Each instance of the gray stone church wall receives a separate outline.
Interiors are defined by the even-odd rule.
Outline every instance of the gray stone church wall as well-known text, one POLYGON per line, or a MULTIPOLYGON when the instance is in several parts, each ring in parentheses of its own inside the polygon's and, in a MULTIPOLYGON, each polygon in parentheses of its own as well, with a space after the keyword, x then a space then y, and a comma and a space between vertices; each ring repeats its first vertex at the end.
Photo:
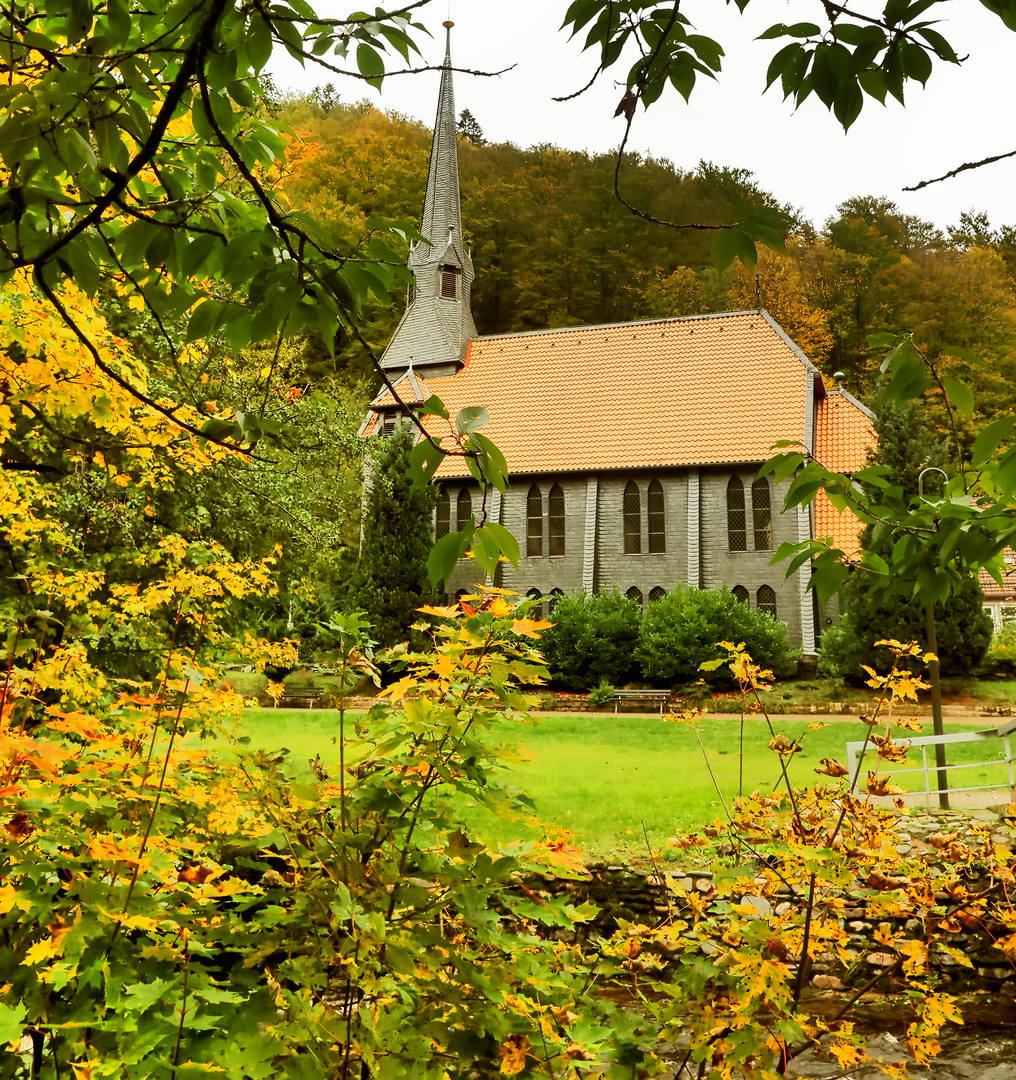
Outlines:
MULTIPOLYGON (((632 473, 583 474, 513 478, 503 498, 495 501, 495 518, 517 537, 521 552, 519 569, 503 563, 498 584, 523 596, 535 589, 544 597, 556 592, 567 594, 583 588, 594 591, 637 589, 646 603, 653 589, 672 590, 676 584, 691 584, 711 589, 740 586, 747 590, 751 608, 759 607, 759 589, 768 586, 775 592, 777 618, 787 624, 790 644, 802 643, 801 575, 787 579, 782 565, 770 566, 774 551, 781 543, 799 541, 800 522, 797 513, 780 514, 786 484, 770 487, 772 546, 755 551, 752 496, 755 467, 735 470, 744 487, 747 551, 731 551, 728 534, 727 487, 734 470, 719 468, 661 470, 632 473), (636 483, 640 496, 641 552, 625 553, 623 498, 628 482, 636 483), (664 495, 665 551, 649 554, 648 489, 653 480, 659 481, 664 495), (527 516, 529 491, 535 486, 540 491, 543 510, 543 539, 541 555, 527 555, 527 516), (564 494, 564 555, 550 555, 549 493, 556 483, 564 494)), ((461 590, 472 591, 481 577, 473 560, 463 560, 447 585, 450 598, 461 590)), ((456 504, 460 489, 470 490, 474 513, 479 513, 479 489, 473 482, 451 481, 444 485, 450 496, 452 529, 456 527, 456 504)))
POLYGON ((772 547, 755 550, 751 490, 757 469, 749 465, 743 469, 703 469, 701 476, 701 571, 702 587, 712 589, 740 586, 748 590, 750 607, 758 608, 758 590, 765 585, 771 587, 776 593, 777 618, 788 625, 788 641, 797 646, 802 641, 800 584, 797 575, 787 580, 783 564, 770 565, 775 550, 784 542, 799 542, 797 513, 780 513, 787 484, 770 487, 773 532, 772 547), (729 481, 734 474, 740 479, 744 487, 747 551, 730 551, 727 515, 727 494, 729 481))

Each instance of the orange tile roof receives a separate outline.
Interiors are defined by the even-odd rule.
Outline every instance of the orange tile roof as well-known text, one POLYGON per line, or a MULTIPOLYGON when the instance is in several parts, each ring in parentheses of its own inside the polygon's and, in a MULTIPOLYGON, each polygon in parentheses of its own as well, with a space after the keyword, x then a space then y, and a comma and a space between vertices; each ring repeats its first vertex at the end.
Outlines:
MULTIPOLYGON (((511 474, 646 468, 689 465, 761 462, 769 456, 774 443, 782 439, 804 440, 808 362, 765 313, 754 311, 627 324, 561 329, 474 339, 464 369, 454 376, 428 379, 429 386, 454 416, 463 407, 485 405, 491 419, 483 431, 504 452, 511 474)), ((446 458, 437 474, 443 478, 468 475, 460 458, 446 458)), ((435 436, 447 435, 449 426, 443 422, 430 425, 435 436)))
POLYGON ((1011 601, 1016 600, 1016 553, 1010 548, 1006 548, 1003 556, 1006 568, 1003 572, 1004 586, 1000 586, 994 579, 987 570, 982 568, 979 572, 979 581, 987 601, 994 602, 1011 601))
MULTIPOLYGON (((836 389, 817 403, 816 410, 814 455, 819 463, 837 472, 850 473, 866 465, 868 448, 875 443, 875 434, 870 415, 852 396, 836 389)), ((823 493, 819 493, 814 501, 815 538, 831 538, 834 546, 852 555, 858 550, 862 524, 850 511, 838 512, 823 493)))

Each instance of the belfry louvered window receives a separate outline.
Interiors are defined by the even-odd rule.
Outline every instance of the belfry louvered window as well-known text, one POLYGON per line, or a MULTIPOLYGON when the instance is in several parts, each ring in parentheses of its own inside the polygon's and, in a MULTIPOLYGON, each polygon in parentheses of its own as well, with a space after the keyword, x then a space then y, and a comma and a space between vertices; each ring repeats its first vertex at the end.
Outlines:
POLYGON ((468 489, 464 488, 459 491, 456 509, 456 528, 460 531, 464 529, 472 516, 471 497, 468 489))
POLYGON ((768 480, 764 478, 758 478, 752 485, 752 504, 755 550, 771 550, 773 546, 773 533, 771 511, 770 486, 768 480))
POLYGON ((757 609, 761 612, 771 615, 774 619, 777 618, 777 610, 775 589, 767 585, 762 585, 757 592, 757 609))
POLYGON ((436 508, 435 539, 440 539, 450 532, 450 498, 446 489, 441 488, 438 496, 436 508))
POLYGON ((563 490, 559 485, 555 484, 550 491, 548 501, 549 556, 563 556, 565 552, 565 502, 563 490))
POLYGON ((440 273, 440 294, 441 298, 453 300, 457 299, 457 281, 458 275, 454 270, 446 269, 442 269, 440 273))
POLYGON ((623 518, 624 554, 641 554, 641 517, 640 494, 637 484, 633 481, 629 481, 624 490, 623 499, 623 518))
POLYGON ((664 493, 661 483, 657 480, 653 480, 649 485, 647 497, 648 540, 649 554, 666 553, 666 531, 664 493))
POLYGON ((526 554, 531 557, 542 556, 543 552, 543 506, 542 495, 539 488, 535 485, 530 488, 527 499, 527 533, 526 554))
POLYGON ((748 604, 749 602, 749 593, 747 588, 741 585, 735 585, 731 591, 734 597, 739 603, 748 604))
POLYGON ((730 479, 727 486, 727 508, 728 550, 733 551, 746 551, 746 523, 744 489, 741 480, 735 476, 730 479))

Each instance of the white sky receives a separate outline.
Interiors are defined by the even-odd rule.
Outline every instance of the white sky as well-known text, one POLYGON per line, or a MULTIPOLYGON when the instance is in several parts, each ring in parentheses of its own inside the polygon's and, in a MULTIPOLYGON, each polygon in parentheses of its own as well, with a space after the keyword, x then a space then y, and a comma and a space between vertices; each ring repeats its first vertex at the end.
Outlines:
MULTIPOLYGON (((985 210, 994 226, 1016 223, 1016 156, 912 194, 901 188, 939 175, 963 163, 1016 149, 1013 73, 1016 68, 1016 37, 975 0, 952 0, 950 19, 938 26, 961 56, 971 54, 962 68, 937 63, 926 91, 911 83, 906 110, 889 97, 886 108, 867 96, 861 115, 846 135, 820 102, 811 97, 796 114, 776 86, 763 96, 766 68, 782 42, 752 40, 772 22, 821 21, 818 0, 753 0, 744 17, 720 0, 686 0, 681 9, 698 31, 719 40, 727 53, 718 82, 700 79, 687 106, 675 91, 668 91, 646 112, 639 110, 627 148, 662 157, 689 171, 702 159, 752 170, 761 186, 820 226, 846 197, 865 194, 887 196, 902 209, 945 228, 957 223, 962 210, 985 210)), ((560 0, 452 0, 452 55, 455 66, 483 70, 514 69, 496 78, 455 75, 456 110, 470 109, 491 141, 529 146, 545 142, 569 149, 606 152, 616 148, 623 133, 623 118, 613 119, 627 67, 620 63, 577 100, 559 104, 551 98, 576 91, 589 80, 596 62, 558 29, 568 4, 560 0)), ((380 94, 368 86, 300 67, 287 57, 272 62, 279 87, 303 91, 333 80, 343 101, 367 99, 432 125, 439 74, 387 78, 380 94)), ((438 65, 443 57, 443 19, 449 16, 448 0, 435 0, 419 16, 435 36, 420 40, 425 59, 438 65)), ((332 5, 326 0, 318 8, 325 14, 332 5)))

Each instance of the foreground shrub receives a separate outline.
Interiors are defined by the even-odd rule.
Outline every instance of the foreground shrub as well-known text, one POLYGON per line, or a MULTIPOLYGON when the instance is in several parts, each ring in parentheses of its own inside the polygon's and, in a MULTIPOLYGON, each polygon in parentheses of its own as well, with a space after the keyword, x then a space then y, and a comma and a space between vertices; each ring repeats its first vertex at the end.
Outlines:
POLYGON ((617 590, 590 595, 582 591, 563 597, 557 603, 550 617, 552 625, 543 638, 543 651, 552 678, 573 689, 586 689, 605 683, 622 687, 639 675, 639 666, 634 657, 642 617, 640 606, 617 590))
MULTIPOLYGON (((717 789, 722 815, 699 831, 671 840, 684 859, 705 858, 714 870, 707 882, 676 875, 668 895, 669 912, 653 927, 626 923, 604 951, 623 957, 643 984, 652 988, 643 1000, 663 1031, 680 1032, 683 1041, 673 1074, 676 1080, 774 1078, 801 1074, 796 1057, 816 1049, 822 1062, 835 1060, 835 1076, 880 1075, 905 1080, 907 1064, 867 1050, 863 1034, 845 1017, 852 1006, 874 990, 908 1003, 904 1046, 916 1065, 927 1066, 941 1049, 938 1038, 945 1024, 962 1023, 958 1001, 942 987, 972 965, 967 953, 994 949, 1003 968, 1011 962, 1016 918, 1012 897, 1013 854, 978 821, 962 836, 956 831, 931 833, 926 851, 911 844, 901 800, 894 807, 885 797, 902 794, 880 770, 905 765, 906 733, 921 725, 901 710, 926 685, 908 669, 925 661, 918 646, 890 642, 893 671, 869 680, 880 701, 866 719, 870 732, 853 777, 837 760, 805 758, 798 724, 790 735, 770 724, 775 784, 760 791, 747 776, 739 796, 728 804, 717 789), (843 996, 834 1012, 817 1007, 808 987, 837 987, 843 996), (867 933, 843 919, 845 906, 860 907, 867 933), (675 959, 677 973, 664 972, 653 956, 660 949, 675 959), (963 951, 958 931, 984 932, 963 951), (822 783, 809 782, 813 768, 822 783)), ((742 650, 731 647, 725 667, 740 686, 746 707, 764 703, 769 680, 742 650)))
MULTIPOLYGON (((572 1075, 572 1061, 595 1061, 628 1078, 642 1056, 633 1021, 591 997, 592 966, 577 947, 550 941, 550 927, 568 927, 579 914, 565 899, 544 899, 508 888, 520 873, 578 873, 575 850, 562 840, 497 851, 464 832, 450 793, 497 811, 510 811, 485 733, 529 704, 515 684, 540 678, 528 641, 540 627, 499 600, 469 619, 451 609, 430 609, 431 650, 406 657, 405 674, 352 732, 340 711, 336 721, 341 766, 330 776, 314 761, 310 783, 291 783, 283 754, 217 758, 183 744, 184 731, 198 722, 184 669, 192 658, 169 657, 164 684, 87 713, 40 709, 40 725, 30 734, 11 722, 13 705, 32 693, 31 672, 10 674, 0 689, 0 857, 5 873, 0 890, 0 1043, 27 1043, 26 1065, 9 1054, 3 1076, 173 1078, 218 1075, 236 1079, 413 1076, 572 1075)), ((361 621, 339 622, 341 679, 370 669, 361 621)))
MULTIPOLYGON (((764 667, 780 672, 791 666, 796 654, 787 643, 785 625, 737 600, 727 588, 717 591, 678 586, 672 592, 649 606, 643 617, 635 654, 644 676, 648 681, 662 685, 693 682, 700 677, 699 664, 717 656, 717 641, 743 643, 747 651, 764 667)), ((731 682, 731 676, 725 665, 704 675, 710 682, 731 682)))

